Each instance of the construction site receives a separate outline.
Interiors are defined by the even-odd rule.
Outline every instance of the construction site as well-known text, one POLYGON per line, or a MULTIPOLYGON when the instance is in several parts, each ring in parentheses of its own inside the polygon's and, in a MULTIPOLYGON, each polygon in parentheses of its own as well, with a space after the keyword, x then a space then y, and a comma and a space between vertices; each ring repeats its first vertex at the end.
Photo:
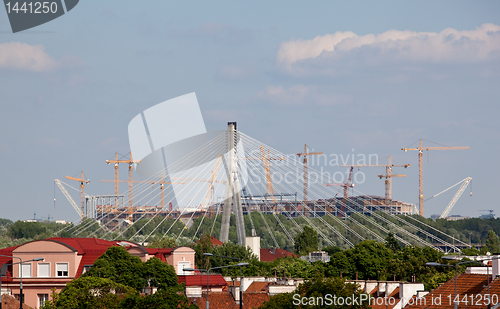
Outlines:
MULTIPOLYGON (((86 218, 98 223, 107 233, 119 231, 121 235, 138 221, 146 219, 148 223, 156 218, 162 222, 168 219, 185 222, 198 218, 210 218, 215 221, 221 220, 219 240, 228 241, 229 219, 231 215, 235 216, 239 244, 245 244, 244 216, 252 221, 251 213, 259 213, 265 221, 263 214, 270 214, 277 219, 281 227, 285 229, 278 215, 292 221, 300 231, 302 227, 294 221, 301 217, 316 230, 326 243, 337 246, 340 242, 350 247, 354 244, 343 236, 341 230, 357 235, 360 240, 366 239, 350 226, 355 226, 374 239, 383 239, 382 235, 394 230, 398 240, 409 245, 408 239, 432 246, 436 243, 456 248, 460 245, 458 241, 450 244, 449 235, 439 236, 432 235, 408 219, 396 219, 418 231, 417 235, 394 225, 390 218, 411 218, 415 215, 423 215, 424 204, 423 189, 422 152, 433 150, 451 150, 466 149, 470 147, 423 147, 420 139, 418 148, 402 148, 403 151, 418 151, 419 161, 419 206, 392 199, 392 179, 407 175, 395 173, 394 168, 408 168, 411 164, 393 164, 391 156, 385 164, 341 165, 348 168, 349 173, 346 181, 342 183, 321 183, 309 180, 309 175, 313 170, 308 164, 308 157, 323 154, 322 152, 314 152, 305 144, 302 151, 292 156, 284 154, 238 131, 235 123, 228 123, 228 130, 216 132, 208 142, 187 153, 179 160, 161 168, 145 179, 134 180, 134 172, 143 161, 134 159, 132 152, 121 158, 116 152, 113 159, 102 162, 114 167, 114 180, 99 180, 100 183, 114 183, 114 194, 104 195, 90 195, 85 192, 86 185, 90 182, 81 171, 81 177, 66 176, 65 180, 80 184, 78 188, 56 178, 55 182, 82 220, 86 218), (357 191, 352 179, 354 168, 363 169, 370 167, 383 168, 386 172, 377 176, 384 181, 385 196, 368 195, 357 191), (81 200, 77 204, 66 189, 79 190, 81 200), (120 165, 127 167, 128 179, 123 180, 119 178, 120 165), (316 226, 312 223, 311 218, 318 218, 323 226, 316 226), (324 228, 329 229, 338 239, 333 241, 324 228), (363 222, 358 222, 354 214, 363 215, 363 222), (127 186, 125 193, 120 191, 120 183, 127 186)), ((458 190, 440 217, 445 219, 473 178, 468 177, 433 197, 458 186, 458 190)), ((293 235, 286 230, 289 239, 293 244, 293 235)), ((147 239, 150 235, 142 235, 147 239)))

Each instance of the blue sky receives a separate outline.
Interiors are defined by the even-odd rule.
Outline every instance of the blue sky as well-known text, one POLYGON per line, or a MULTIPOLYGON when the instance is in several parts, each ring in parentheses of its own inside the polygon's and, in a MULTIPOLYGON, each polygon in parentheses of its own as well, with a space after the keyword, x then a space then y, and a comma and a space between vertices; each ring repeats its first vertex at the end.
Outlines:
MULTIPOLYGON (((0 10, 0 104, 2 112, 0 150, 3 167, 1 175, 1 217, 15 220, 50 216, 57 219, 76 220, 78 216, 57 188, 55 208, 53 179, 76 175, 82 169, 91 181, 86 190, 90 194, 112 193, 113 187, 97 181, 113 178, 113 168, 104 162, 113 158, 116 150, 123 155, 129 151, 127 125, 132 118, 145 109, 168 99, 196 91, 207 129, 224 129, 228 121, 237 121, 241 131, 285 153, 298 153, 306 142, 317 151, 333 154, 375 154, 381 158, 391 155, 396 162, 413 165, 404 171, 407 177, 393 180, 393 197, 399 200, 416 204, 418 196, 417 152, 401 152, 420 138, 446 145, 472 147, 466 151, 434 151, 424 156, 424 187, 426 198, 469 176, 473 178, 473 197, 466 193, 451 213, 478 217, 481 209, 500 210, 496 201, 500 128, 497 120, 500 77, 500 3, 496 1, 348 1, 256 1, 244 3, 233 1, 196 2, 192 1, 86 1, 81 2, 64 16, 35 28, 12 35, 5 10, 0 10)), ((366 168, 366 181, 355 187, 364 194, 384 195, 383 181, 376 177, 383 169, 366 168)), ((442 212, 454 193, 426 202, 426 216, 442 212)), ((332 166, 332 171, 344 169, 332 166)))

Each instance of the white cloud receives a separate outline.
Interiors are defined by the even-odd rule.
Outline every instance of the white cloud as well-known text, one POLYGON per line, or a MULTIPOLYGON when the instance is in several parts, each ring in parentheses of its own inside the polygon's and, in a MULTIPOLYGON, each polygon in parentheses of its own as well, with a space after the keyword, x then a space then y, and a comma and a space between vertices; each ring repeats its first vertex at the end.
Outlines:
POLYGON ((474 30, 462 31, 450 28, 445 29, 438 33, 434 32, 422 32, 390 30, 377 35, 369 34, 360 36, 352 32, 339 32, 316 37, 310 40, 304 40, 300 39, 281 43, 277 56, 277 63, 280 68, 297 73, 304 70, 326 72, 328 69, 330 74, 336 66, 342 66, 359 64, 368 65, 391 63, 471 63, 500 58, 500 26, 492 24, 484 24, 474 30))
POLYGON ((340 94, 326 94, 318 91, 318 86, 313 85, 309 86, 298 84, 299 85, 294 85, 287 89, 282 86, 268 86, 265 90, 258 92, 254 95, 257 98, 263 99, 270 102, 282 105, 300 105, 305 104, 325 106, 348 103, 353 100, 352 96, 340 94))
POLYGON ((81 61, 78 57, 65 56, 58 60, 54 59, 53 57, 46 53, 43 45, 30 45, 26 43, 16 42, 9 42, 5 43, 0 43, 0 69, 10 69, 35 72, 44 72, 51 71, 64 66, 81 65, 81 61))

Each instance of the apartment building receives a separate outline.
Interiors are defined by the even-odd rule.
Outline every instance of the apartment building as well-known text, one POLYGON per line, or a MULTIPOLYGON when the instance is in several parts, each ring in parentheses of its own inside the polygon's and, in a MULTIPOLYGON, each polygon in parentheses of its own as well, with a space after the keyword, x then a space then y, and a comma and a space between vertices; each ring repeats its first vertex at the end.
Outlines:
POLYGON ((12 295, 19 299, 20 291, 20 284, 22 279, 24 303, 33 308, 40 308, 49 297, 54 287, 58 293, 65 287, 66 283, 80 276, 92 267, 94 261, 104 253, 110 246, 123 246, 134 256, 138 256, 142 261, 146 261, 152 257, 156 257, 174 267, 177 275, 184 275, 182 269, 188 267, 194 267, 194 259, 195 253, 193 249, 187 247, 167 248, 147 248, 139 244, 128 241, 110 241, 94 238, 51 238, 29 242, 23 245, 0 249, 0 265, 6 264, 4 277, 2 277, 1 294, 7 294, 12 295), (23 261, 22 266, 19 261, 23 261))

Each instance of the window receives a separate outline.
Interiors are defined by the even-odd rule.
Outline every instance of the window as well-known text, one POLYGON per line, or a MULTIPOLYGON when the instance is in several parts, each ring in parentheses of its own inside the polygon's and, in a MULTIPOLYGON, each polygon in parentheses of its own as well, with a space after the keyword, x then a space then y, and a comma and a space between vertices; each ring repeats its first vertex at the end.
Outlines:
POLYGON ((26 263, 28 264, 20 264, 20 276, 22 275, 23 278, 30 278, 32 276, 31 271, 31 263, 26 263))
POLYGON ((190 268, 190 263, 189 261, 187 261, 182 262, 178 262, 178 266, 177 273, 179 275, 190 275, 191 273, 192 272, 186 271, 184 271, 183 268, 190 268))
POLYGON ((57 263, 56 266, 56 277, 68 277, 68 264, 66 263, 57 263))
POLYGON ((40 309, 43 305, 44 307, 45 302, 49 300, 49 295, 47 294, 38 294, 39 303, 39 307, 40 309))
POLYGON ((90 270, 90 268, 94 265, 84 265, 84 267, 82 273, 82 274, 85 273, 90 270))
POLYGON ((38 263, 37 276, 38 277, 50 277, 50 263, 38 263))

